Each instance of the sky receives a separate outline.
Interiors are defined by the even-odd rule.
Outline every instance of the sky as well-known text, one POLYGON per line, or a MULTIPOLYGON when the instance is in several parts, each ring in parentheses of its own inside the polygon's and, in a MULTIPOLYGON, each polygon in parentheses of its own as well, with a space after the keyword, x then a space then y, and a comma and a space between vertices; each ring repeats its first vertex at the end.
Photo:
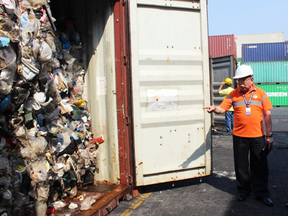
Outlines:
POLYGON ((208 0, 208 27, 210 36, 215 35, 227 35, 231 34, 238 35, 256 34, 271 33, 277 33, 284 32, 284 39, 288 41, 288 15, 287 11, 288 7, 288 0, 208 0))

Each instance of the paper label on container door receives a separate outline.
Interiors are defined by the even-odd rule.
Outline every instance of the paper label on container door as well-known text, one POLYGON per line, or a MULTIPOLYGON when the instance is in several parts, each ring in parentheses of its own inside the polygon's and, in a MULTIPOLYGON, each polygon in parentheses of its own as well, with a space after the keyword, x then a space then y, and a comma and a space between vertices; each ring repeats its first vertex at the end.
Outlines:
POLYGON ((97 86, 97 95, 106 95, 106 88, 107 90, 106 81, 106 77, 104 76, 101 76, 97 77, 97 84, 96 82, 97 86))
POLYGON ((156 90, 150 89, 147 91, 148 101, 148 109, 151 110, 172 110, 177 109, 178 99, 178 94, 177 89, 158 89, 156 90))

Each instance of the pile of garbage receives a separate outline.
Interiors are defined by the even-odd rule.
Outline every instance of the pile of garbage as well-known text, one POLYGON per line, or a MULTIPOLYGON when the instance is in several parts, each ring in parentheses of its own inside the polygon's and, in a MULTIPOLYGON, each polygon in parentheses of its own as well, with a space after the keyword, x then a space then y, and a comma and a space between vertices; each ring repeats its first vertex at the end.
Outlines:
POLYGON ((85 71, 80 59, 81 40, 72 23, 67 20, 65 27, 58 31, 54 24, 55 20, 52 16, 48 0, 0 0, 0 165, 0 215, 45 215, 55 209, 55 204, 59 204, 66 197, 72 198, 76 196, 78 188, 85 184, 95 183, 96 160, 98 144, 104 141, 102 136, 94 138, 91 129, 91 117, 87 109, 87 103, 82 97, 85 71))

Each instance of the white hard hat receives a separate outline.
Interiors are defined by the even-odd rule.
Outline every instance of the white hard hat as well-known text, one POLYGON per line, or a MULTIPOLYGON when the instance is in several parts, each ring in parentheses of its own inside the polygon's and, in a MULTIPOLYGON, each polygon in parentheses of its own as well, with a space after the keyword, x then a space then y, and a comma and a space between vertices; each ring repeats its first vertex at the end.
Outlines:
POLYGON ((238 67, 235 73, 235 77, 234 75, 233 79, 237 79, 249 76, 253 76, 253 71, 251 67, 251 66, 246 65, 242 65, 238 67))

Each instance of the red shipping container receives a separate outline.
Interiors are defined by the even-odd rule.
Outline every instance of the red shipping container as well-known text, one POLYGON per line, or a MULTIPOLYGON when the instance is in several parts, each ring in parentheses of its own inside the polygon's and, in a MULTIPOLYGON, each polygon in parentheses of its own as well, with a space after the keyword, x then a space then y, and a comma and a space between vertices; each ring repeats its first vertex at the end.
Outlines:
POLYGON ((235 39, 233 34, 231 35, 225 35, 213 36, 209 36, 209 56, 210 58, 214 58, 228 56, 234 56, 235 59, 237 59, 237 55, 236 44, 235 39))

